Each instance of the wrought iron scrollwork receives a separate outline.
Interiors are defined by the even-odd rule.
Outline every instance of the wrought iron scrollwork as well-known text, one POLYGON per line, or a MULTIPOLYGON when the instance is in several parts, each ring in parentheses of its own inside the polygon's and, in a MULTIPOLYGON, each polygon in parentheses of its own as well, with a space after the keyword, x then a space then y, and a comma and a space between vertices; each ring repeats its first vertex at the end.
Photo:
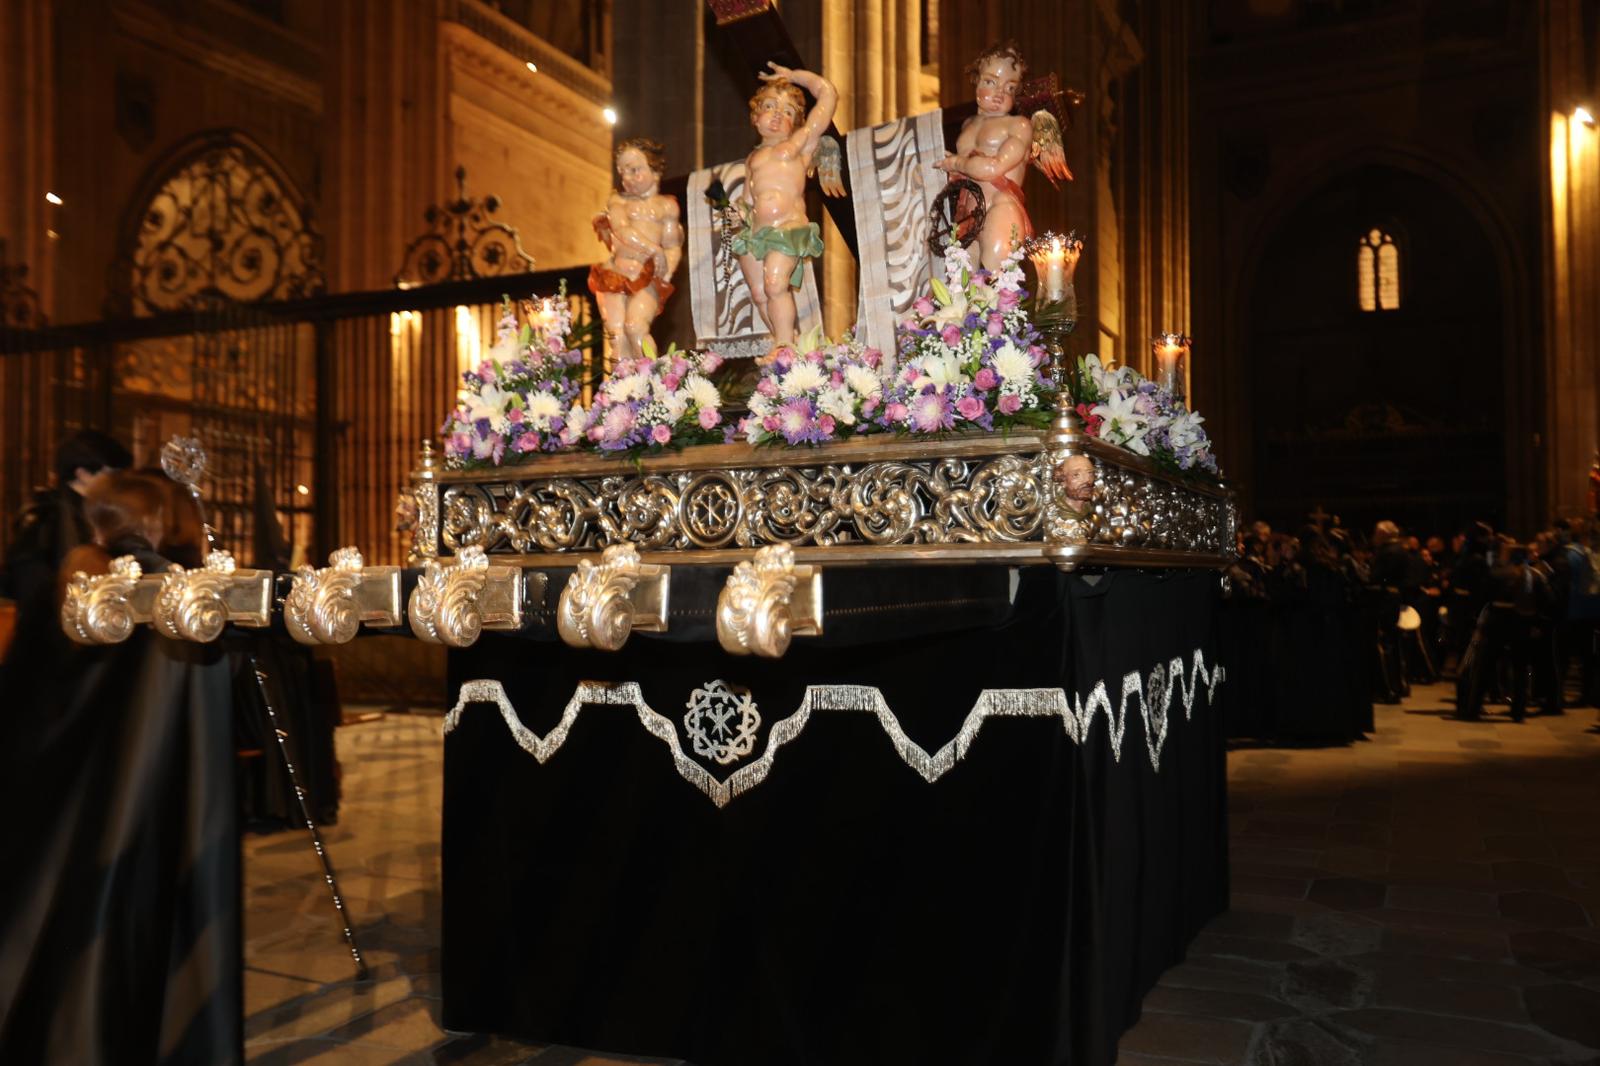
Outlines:
POLYGON ((133 311, 141 316, 190 307, 202 295, 213 293, 241 302, 288 299, 319 293, 325 286, 322 239, 286 182, 247 146, 231 139, 209 144, 169 175, 146 205, 125 264, 133 311))
POLYGON ((430 205, 423 213, 429 229, 409 242, 394 283, 404 287, 528 272, 534 269, 534 258, 522 248, 517 230, 507 223, 493 218, 502 203, 497 196, 467 197, 465 166, 456 167, 457 196, 440 205, 430 205))

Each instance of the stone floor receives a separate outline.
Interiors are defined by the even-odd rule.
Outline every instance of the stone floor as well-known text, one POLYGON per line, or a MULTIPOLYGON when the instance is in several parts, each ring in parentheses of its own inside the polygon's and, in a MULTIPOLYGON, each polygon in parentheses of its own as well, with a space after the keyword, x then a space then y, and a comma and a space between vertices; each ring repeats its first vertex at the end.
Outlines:
POLYGON ((1473 723, 1453 720, 1444 685, 1418 691, 1403 707, 1379 707, 1376 734, 1353 747, 1314 749, 1239 748, 1229 757, 1233 907, 1200 933, 1185 963, 1169 971, 1145 1000, 1143 1018, 1121 1041, 1123 1066, 1200 1062, 1260 1066, 1522 1066, 1533 1063, 1600 1063, 1600 734, 1593 709, 1513 724, 1504 715, 1473 723))
MULTIPOLYGON (((1380 708, 1375 736, 1352 747, 1320 749, 1241 748, 1230 755, 1234 908, 1214 921, 1146 999, 1143 1019, 1122 1040, 1119 1064, 1139 1066, 1200 1062, 1249 1066, 1524 1066, 1531 1063, 1600 1063, 1600 734, 1590 710, 1515 725, 1502 718, 1474 724, 1450 720, 1445 688, 1423 689, 1403 707, 1380 708)), ((358 983, 304 833, 246 838, 246 1052, 253 1063, 421 1064, 436 1063, 577 1066, 675 1061, 611 1056, 441 1030, 438 975, 440 742, 438 718, 394 715, 340 729, 337 742, 345 776, 341 822, 325 833, 373 979, 358 983)))

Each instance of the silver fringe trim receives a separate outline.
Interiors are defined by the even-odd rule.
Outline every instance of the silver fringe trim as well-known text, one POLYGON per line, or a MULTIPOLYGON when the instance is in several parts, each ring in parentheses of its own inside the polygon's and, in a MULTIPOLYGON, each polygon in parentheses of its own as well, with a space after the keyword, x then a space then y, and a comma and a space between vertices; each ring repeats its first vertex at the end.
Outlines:
POLYGON ((1098 681, 1085 699, 1075 694, 1069 702, 1063 689, 983 689, 955 736, 931 755, 908 736, 878 688, 871 686, 830 685, 809 686, 796 712, 772 724, 762 755, 721 781, 685 753, 673 721, 647 705, 638 682, 579 684, 555 728, 542 737, 525 727, 498 680, 474 680, 463 683, 456 703, 443 720, 443 734, 452 733, 469 703, 496 704, 516 743, 543 764, 562 746, 585 704, 633 707, 646 731, 667 745, 678 773, 720 807, 764 782, 772 769, 778 750, 801 735, 814 712, 873 713, 901 760, 930 784, 947 774, 970 750, 985 720, 992 717, 1058 717, 1072 742, 1086 744, 1096 717, 1104 715, 1113 758, 1120 763, 1130 699, 1137 699, 1151 767, 1158 773, 1174 695, 1182 698, 1185 722, 1191 720, 1196 699, 1203 693, 1209 706, 1227 673, 1221 665, 1207 668, 1202 651, 1196 648, 1187 672, 1182 656, 1154 666, 1147 676, 1134 670, 1123 676, 1119 703, 1114 708, 1105 680, 1098 681))

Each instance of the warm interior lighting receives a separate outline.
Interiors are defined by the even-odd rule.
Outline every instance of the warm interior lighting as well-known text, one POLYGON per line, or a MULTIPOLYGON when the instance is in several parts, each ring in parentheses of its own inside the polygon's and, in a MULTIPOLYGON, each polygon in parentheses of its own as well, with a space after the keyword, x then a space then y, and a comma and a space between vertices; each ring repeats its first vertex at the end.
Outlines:
POLYGON ((458 365, 463 372, 476 368, 480 362, 482 342, 478 322, 471 309, 465 305, 458 305, 455 309, 455 324, 458 359, 458 365))
POLYGON ((1574 120, 1588 127, 1593 128, 1596 126, 1596 120, 1592 112, 1587 107, 1580 105, 1575 108, 1573 114, 1574 120))
POLYGON ((296 484, 296 492, 302 496, 307 496, 310 494, 310 490, 308 486, 304 484, 296 484))
POLYGON ((602 110, 603 117, 608 124, 615 125, 618 120, 617 112, 613 108, 608 106, 602 110))
POLYGON ((52 192, 48 192, 44 195, 47 202, 53 205, 59 206, 63 204, 63 200, 56 194, 52 192))
POLYGON ((526 62, 525 66, 530 73, 538 73, 538 68, 536 63, 530 60, 526 62))
POLYGON ((51 240, 55 240, 59 239, 60 235, 58 232, 52 229, 46 229, 46 237, 51 240))

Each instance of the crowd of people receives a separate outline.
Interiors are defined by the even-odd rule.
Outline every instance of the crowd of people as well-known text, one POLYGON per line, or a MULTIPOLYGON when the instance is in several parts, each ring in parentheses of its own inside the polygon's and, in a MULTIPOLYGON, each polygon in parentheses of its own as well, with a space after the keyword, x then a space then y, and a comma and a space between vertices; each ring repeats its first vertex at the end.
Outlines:
POLYGON ((1230 570, 1224 641, 1238 646, 1228 658, 1236 692, 1230 703, 1230 726, 1235 735, 1307 739, 1346 739, 1370 730, 1372 703, 1397 703, 1408 695, 1412 684, 1454 679, 1456 716, 1481 719, 1486 705, 1507 704, 1512 721, 1523 721, 1531 703, 1548 715, 1574 705, 1600 706, 1600 672, 1596 668, 1596 634, 1600 619, 1600 526, 1586 519, 1562 519, 1525 543, 1476 521, 1449 538, 1409 534, 1391 521, 1379 521, 1367 537, 1319 517, 1291 535, 1259 521, 1240 531, 1237 562, 1230 570), (1249 655, 1250 648, 1269 649, 1269 655, 1249 655))

